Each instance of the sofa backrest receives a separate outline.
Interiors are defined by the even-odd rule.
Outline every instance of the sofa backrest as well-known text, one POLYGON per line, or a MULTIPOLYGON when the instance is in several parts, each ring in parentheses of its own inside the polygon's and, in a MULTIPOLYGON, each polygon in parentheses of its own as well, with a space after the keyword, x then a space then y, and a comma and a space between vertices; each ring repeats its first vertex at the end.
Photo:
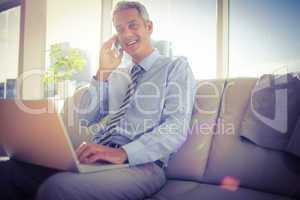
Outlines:
POLYGON ((193 111, 191 124, 187 140, 179 150, 177 153, 172 156, 168 164, 166 172, 168 179, 180 179, 189 180, 200 181, 202 177, 205 170, 209 152, 211 140, 213 135, 220 104, 222 92, 224 84, 224 80, 209 80, 205 81, 198 81, 197 89, 193 111))
POLYGON ((239 127, 250 96, 251 91, 257 79, 230 79, 227 84, 222 101, 222 106, 216 132, 213 137, 206 169, 201 181, 216 184, 220 184, 224 181, 226 177, 230 177, 241 186, 258 190, 292 196, 300 197, 300 159, 287 153, 267 149, 258 146, 245 139, 242 139, 239 134, 239 127))

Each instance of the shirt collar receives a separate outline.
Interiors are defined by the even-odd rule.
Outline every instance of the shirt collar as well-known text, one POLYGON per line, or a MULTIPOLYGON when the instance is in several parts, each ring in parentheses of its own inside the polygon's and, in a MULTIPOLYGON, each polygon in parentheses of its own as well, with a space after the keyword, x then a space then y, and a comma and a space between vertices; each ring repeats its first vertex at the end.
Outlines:
POLYGON ((140 62, 137 64, 139 65, 146 71, 147 71, 151 68, 155 61, 159 58, 160 54, 157 49, 154 49, 154 50, 151 54, 146 57, 140 62))

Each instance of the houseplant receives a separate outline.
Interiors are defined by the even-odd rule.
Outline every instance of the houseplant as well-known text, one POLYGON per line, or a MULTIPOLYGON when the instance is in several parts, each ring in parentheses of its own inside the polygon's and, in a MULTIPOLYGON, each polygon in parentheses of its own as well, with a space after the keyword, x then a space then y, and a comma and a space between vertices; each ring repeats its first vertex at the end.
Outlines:
POLYGON ((49 56, 50 56, 50 62, 51 64, 45 73, 43 78, 45 85, 47 89, 47 96, 59 95, 64 97, 68 91, 64 91, 71 85, 71 81, 74 74, 78 73, 83 70, 83 69, 86 64, 86 60, 83 56, 78 49, 72 48, 71 49, 67 43, 58 43, 51 45, 49 56), (50 92, 52 88, 52 92, 48 93, 50 92))

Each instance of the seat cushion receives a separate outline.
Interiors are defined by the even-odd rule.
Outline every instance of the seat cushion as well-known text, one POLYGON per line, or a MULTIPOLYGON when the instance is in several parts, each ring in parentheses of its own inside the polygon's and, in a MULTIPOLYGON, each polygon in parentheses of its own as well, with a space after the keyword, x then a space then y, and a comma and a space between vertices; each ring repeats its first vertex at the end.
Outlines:
POLYGON ((217 185, 204 184, 195 182, 183 181, 169 180, 166 184, 162 189, 162 190, 157 193, 147 200, 171 200, 169 199, 176 200, 222 200, 226 199, 231 200, 274 200, 278 199, 283 200, 293 200, 292 198, 271 194, 253 190, 244 188, 236 188, 235 190, 231 189, 227 189, 217 185))
MULTIPOLYGON (((168 180, 167 182, 162 189, 150 198, 146 200, 168 200, 172 199, 177 196, 180 195, 188 194, 189 192, 194 190, 195 189, 199 186, 199 183, 191 181, 186 181, 172 180, 168 180)), ((186 200, 188 200, 187 197, 186 200)))

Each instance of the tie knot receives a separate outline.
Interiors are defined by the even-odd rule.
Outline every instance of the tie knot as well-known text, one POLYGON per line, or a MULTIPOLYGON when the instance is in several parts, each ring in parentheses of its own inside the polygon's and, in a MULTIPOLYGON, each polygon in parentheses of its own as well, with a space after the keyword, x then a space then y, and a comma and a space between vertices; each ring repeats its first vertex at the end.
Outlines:
POLYGON ((142 67, 140 65, 136 64, 132 67, 130 74, 132 78, 135 74, 139 74, 142 70, 142 67))

